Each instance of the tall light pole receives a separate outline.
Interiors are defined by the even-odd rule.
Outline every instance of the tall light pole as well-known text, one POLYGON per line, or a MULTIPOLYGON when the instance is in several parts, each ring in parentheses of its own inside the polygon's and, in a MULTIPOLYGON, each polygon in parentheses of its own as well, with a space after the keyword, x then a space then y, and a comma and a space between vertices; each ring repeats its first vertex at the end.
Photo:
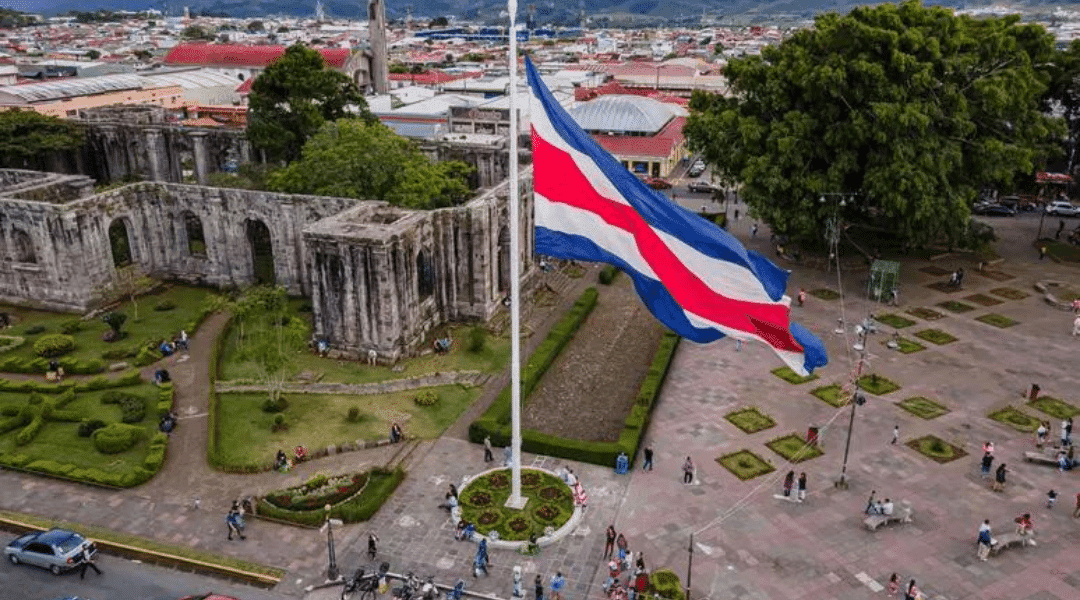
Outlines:
POLYGON ((327 516, 324 526, 327 532, 327 536, 328 554, 329 562, 327 570, 327 581, 336 581, 340 576, 336 561, 336 557, 335 546, 333 536, 333 525, 339 526, 343 525, 343 521, 331 518, 331 504, 326 504, 325 508, 327 516))

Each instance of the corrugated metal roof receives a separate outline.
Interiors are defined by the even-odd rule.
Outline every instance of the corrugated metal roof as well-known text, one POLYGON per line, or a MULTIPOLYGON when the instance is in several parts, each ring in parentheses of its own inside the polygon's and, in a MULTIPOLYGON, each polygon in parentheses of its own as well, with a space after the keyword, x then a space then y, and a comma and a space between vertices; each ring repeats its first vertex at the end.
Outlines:
POLYGON ((116 74, 94 77, 72 78, 36 83, 18 85, 0 86, 0 96, 18 99, 26 103, 34 103, 73 97, 91 95, 133 89, 141 89, 145 87, 158 87, 154 85, 147 85, 143 77, 133 74, 116 74))
POLYGON ((238 79, 215 70, 207 69, 192 69, 194 70, 172 71, 159 73, 149 72, 139 74, 152 82, 152 87, 169 86, 179 86, 186 90, 223 86, 234 87, 240 83, 238 79))
POLYGON ((568 111, 578 124, 587 131, 593 131, 656 134, 675 116, 672 109, 663 103, 646 97, 627 95, 605 95, 590 101, 578 104, 568 111))
POLYGON ((382 122, 397 134, 406 138, 415 139, 434 140, 443 137, 446 133, 446 129, 444 123, 408 122, 388 120, 382 122))

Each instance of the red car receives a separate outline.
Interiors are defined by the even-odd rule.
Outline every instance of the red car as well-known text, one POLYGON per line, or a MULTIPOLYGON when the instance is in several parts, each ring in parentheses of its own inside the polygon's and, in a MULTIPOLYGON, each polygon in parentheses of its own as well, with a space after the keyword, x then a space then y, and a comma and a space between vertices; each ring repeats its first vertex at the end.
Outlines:
POLYGON ((672 187, 671 183, 661 178, 653 177, 649 177, 645 179, 645 183, 650 187, 654 189, 668 189, 672 187))

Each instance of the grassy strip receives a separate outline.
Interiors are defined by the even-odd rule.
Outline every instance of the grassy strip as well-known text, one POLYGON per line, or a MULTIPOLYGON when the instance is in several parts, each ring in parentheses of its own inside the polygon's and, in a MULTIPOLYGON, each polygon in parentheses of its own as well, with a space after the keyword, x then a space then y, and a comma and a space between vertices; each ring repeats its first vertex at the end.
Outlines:
POLYGON ((929 420, 950 412, 947 408, 933 401, 921 396, 917 396, 906 399, 896 404, 901 408, 918 417, 929 420))
POLYGON ((217 425, 218 419, 217 415, 220 405, 220 398, 215 385, 221 374, 221 362, 224 348, 233 324, 233 316, 230 314, 219 335, 211 346, 208 377, 210 385, 209 407, 207 416, 208 438, 207 459, 210 465, 218 468, 222 468, 224 458, 220 451, 220 438, 217 425))
MULTIPOLYGON (((404 478, 406 473, 399 468, 393 471, 382 469, 373 469, 370 473, 368 482, 361 492, 344 501, 332 506, 330 513, 331 517, 340 519, 346 523, 355 523, 369 520, 393 493, 404 478)), ((264 499, 260 499, 257 503, 256 515, 262 517, 307 527, 316 528, 322 525, 327 517, 325 509, 321 507, 309 511, 284 509, 273 505, 264 499)))
POLYGON ((816 374, 812 373, 807 376, 800 376, 790 368, 786 366, 771 370, 770 372, 774 375, 792 384, 800 384, 815 380, 820 377, 816 374))
POLYGON ((719 464, 728 470, 740 480, 745 481, 761 475, 769 473, 776 469, 764 459, 749 450, 741 450, 734 453, 728 454, 715 459, 719 464))
POLYGON ((728 413, 725 418, 745 433, 752 434, 772 427, 776 425, 774 420, 754 407, 750 407, 728 413))
POLYGON ((874 374, 868 374, 859 378, 858 383, 860 388, 875 395, 882 395, 890 393, 902 388, 898 384, 884 377, 874 374))
POLYGON ((994 420, 1010 426, 1020 431, 1029 433, 1035 431, 1040 424, 1040 420, 1025 413, 1011 406, 992 412, 987 416, 994 420))
POLYGON ((915 336, 926 341, 939 345, 943 345, 957 341, 957 338, 939 329, 928 329, 914 333, 915 336))
POLYGON ((842 386, 838 384, 830 384, 832 385, 823 386, 815 389, 810 392, 813 396, 834 407, 839 408, 846 405, 850 399, 849 394, 844 394, 842 386))
POLYGON ((907 442, 908 446, 913 449, 934 461, 940 463, 947 463, 967 455, 967 453, 958 447, 935 436, 931 435, 927 435, 907 442))
POLYGON ((1007 328, 1019 324, 1019 322, 999 314, 991 313, 976 318, 976 320, 999 328, 1007 328))
POLYGON ((916 322, 898 315, 889 313, 889 314, 878 315, 874 317, 877 321, 888 325, 897 329, 908 327, 915 324, 916 322))
POLYGON ((1034 401, 1028 403, 1028 405, 1046 414, 1059 419, 1067 419, 1080 413, 1080 409, 1070 404, 1050 396, 1041 396, 1034 401))
POLYGON ((224 575, 267 587, 275 586, 285 576, 285 570, 188 547, 168 544, 151 539, 131 535, 99 527, 4 510, 0 510, 0 526, 18 531, 35 531, 57 527, 76 531, 96 541, 100 548, 109 552, 136 558, 140 560, 224 575))
POLYGON ((766 446, 771 450, 782 457, 790 463, 798 463, 815 458, 824 454, 820 448, 814 445, 810 445, 801 437, 798 434, 792 433, 767 442, 766 446))

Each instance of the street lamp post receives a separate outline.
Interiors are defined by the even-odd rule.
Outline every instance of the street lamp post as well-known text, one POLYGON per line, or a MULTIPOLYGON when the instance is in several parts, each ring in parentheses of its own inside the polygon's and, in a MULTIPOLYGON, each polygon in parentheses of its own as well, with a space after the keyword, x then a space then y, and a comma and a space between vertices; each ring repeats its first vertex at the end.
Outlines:
POLYGON ((327 514, 327 518, 324 526, 327 532, 327 536, 328 554, 329 562, 327 570, 327 581, 336 581, 340 576, 336 561, 336 555, 333 534, 333 526, 336 525, 340 526, 344 524, 342 520, 330 518, 331 504, 326 504, 325 509, 327 514))

